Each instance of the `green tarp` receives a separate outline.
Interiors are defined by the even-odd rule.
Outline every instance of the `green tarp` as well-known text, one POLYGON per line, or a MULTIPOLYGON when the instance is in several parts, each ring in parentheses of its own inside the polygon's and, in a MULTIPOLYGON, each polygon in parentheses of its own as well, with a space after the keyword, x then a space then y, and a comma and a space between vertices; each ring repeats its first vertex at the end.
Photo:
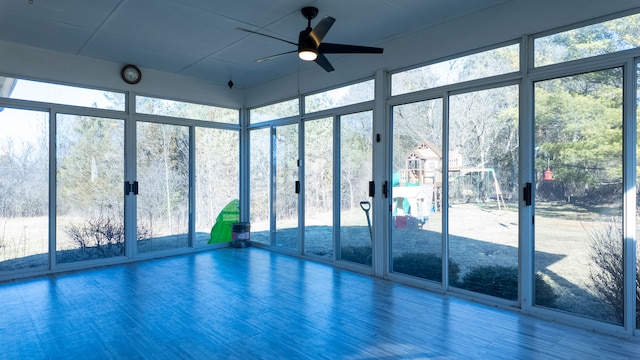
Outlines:
POLYGON ((232 241, 232 224, 239 221, 239 201, 236 199, 228 203, 222 210, 217 217, 214 225, 211 230, 209 245, 212 244, 232 241))

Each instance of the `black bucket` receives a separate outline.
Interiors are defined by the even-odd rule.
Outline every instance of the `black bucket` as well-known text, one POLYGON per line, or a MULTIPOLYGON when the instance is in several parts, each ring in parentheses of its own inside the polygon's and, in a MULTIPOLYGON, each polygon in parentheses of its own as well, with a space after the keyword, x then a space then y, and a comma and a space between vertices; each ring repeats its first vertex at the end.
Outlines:
POLYGON ((232 223, 232 247, 243 248, 249 246, 250 238, 250 223, 244 222, 232 223))

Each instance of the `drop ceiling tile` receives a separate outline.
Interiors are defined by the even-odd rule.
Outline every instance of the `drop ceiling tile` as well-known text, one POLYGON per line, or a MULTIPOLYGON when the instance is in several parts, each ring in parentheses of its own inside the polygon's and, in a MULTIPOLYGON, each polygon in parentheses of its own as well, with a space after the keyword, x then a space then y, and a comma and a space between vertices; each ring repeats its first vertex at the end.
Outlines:
POLYGON ((242 86, 249 84, 261 83, 279 76, 280 72, 280 68, 267 65, 266 67, 254 65, 250 66, 244 66, 227 62, 216 58, 208 58, 181 72, 182 75, 197 77, 201 79, 218 83, 225 83, 232 79, 235 84, 242 86))
POLYGON ((10 10, 0 11, 0 39, 12 42, 66 53, 77 54, 87 40, 92 35, 92 30, 74 25, 67 24, 60 22, 55 22, 47 19, 30 17, 21 12, 17 12, 10 10))
POLYGON ((249 25, 260 28, 268 25, 292 13, 297 13, 302 5, 293 2, 289 0, 250 1, 222 1, 200 0, 175 0, 184 5, 200 9, 232 19, 234 19, 249 25))
POLYGON ((420 18, 424 20, 427 26, 437 24, 490 7, 512 0, 459 0, 455 1, 447 0, 431 0, 427 1, 421 0, 404 0, 400 2, 392 0, 381 0, 390 6, 395 7, 404 12, 420 18))
POLYGON ((97 1, 75 0, 57 0, 53 1, 39 0, 35 0, 30 4, 28 0, 0 0, 0 13, 5 13, 10 12, 14 15, 19 14, 34 21, 39 21, 64 24, 93 30, 99 26, 106 17, 122 0, 103 0, 97 1))
POLYGON ((186 53, 175 51, 173 49, 162 46, 157 46, 146 44, 142 45, 133 41, 128 42, 124 41, 120 37, 107 34, 103 34, 96 38, 93 44, 101 44, 98 46, 88 47, 85 51, 86 55, 89 56, 119 63, 131 63, 141 67, 152 68, 156 70, 172 73, 177 73, 182 69, 199 60, 201 58, 186 53))
POLYGON ((184 53, 194 56, 206 56, 228 45, 243 36, 238 32, 233 31, 239 24, 238 22, 224 17, 191 7, 184 6, 172 0, 137 0, 126 2, 109 18, 88 47, 93 48, 98 47, 100 41, 105 35, 121 37, 125 41, 143 46, 164 47, 170 51, 184 53))

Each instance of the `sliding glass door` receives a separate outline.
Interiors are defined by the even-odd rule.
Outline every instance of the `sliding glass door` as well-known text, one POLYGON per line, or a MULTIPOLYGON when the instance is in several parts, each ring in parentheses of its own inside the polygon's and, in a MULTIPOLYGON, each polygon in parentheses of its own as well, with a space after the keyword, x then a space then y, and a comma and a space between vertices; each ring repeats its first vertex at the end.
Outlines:
POLYGON ((373 215, 372 199, 370 198, 369 183, 373 177, 372 169, 373 155, 373 115, 371 111, 339 116, 340 132, 340 150, 339 216, 340 220, 339 245, 340 252, 337 259, 372 266, 373 225, 372 223, 373 215))
POLYGON ((271 135, 271 128, 267 127, 250 131, 250 157, 249 155, 250 169, 249 179, 250 187, 249 192, 250 202, 251 241, 267 246, 271 246, 271 233, 270 229, 271 223, 271 194, 270 190, 271 178, 271 135))
POLYGON ((455 287, 515 302, 518 300, 519 276, 519 227, 517 202, 513 201, 518 195, 518 157, 519 143, 518 106, 519 86, 514 85, 453 95, 449 99, 448 199, 449 285, 455 287))
POLYGON ((392 257, 391 272, 442 282, 442 206, 443 177, 442 156, 442 98, 394 106, 392 113, 393 134, 392 155, 392 177, 391 196, 392 200, 391 223, 391 251, 392 257))
POLYGON ((0 272, 24 269, 42 269, 48 267, 49 261, 49 113, 45 112, 4 108, 0 108, 0 176, 0 272))
POLYGON ((305 201, 304 212, 305 216, 304 247, 305 254, 332 259, 334 250, 333 231, 333 127, 333 117, 308 121, 304 123, 304 177, 305 181, 304 192, 305 201))
POLYGON ((56 259, 58 263, 64 263, 120 256, 124 256, 124 197, 123 192, 124 170, 124 120, 60 114, 57 117, 57 162, 56 259))
POLYGON ((189 243, 188 239, 189 209, 189 128, 185 126, 152 123, 138 122, 137 127, 137 177, 139 185, 139 192, 137 196, 137 252, 141 253, 187 247, 189 243))
POLYGON ((292 251, 298 249, 298 196, 299 192, 298 171, 298 124, 292 124, 276 127, 273 134, 272 153, 274 168, 272 174, 272 178, 274 189, 272 217, 275 221, 275 239, 274 244, 276 248, 292 251))
POLYGON ((623 289, 622 182, 622 135, 623 121, 622 94, 623 74, 622 67, 537 82, 535 86, 535 271, 536 277, 535 304, 590 318, 621 325, 624 313, 623 289))
POLYGON ((239 190, 239 132, 235 130, 229 130, 195 127, 195 155, 194 168, 196 181, 195 214, 195 247, 227 242, 232 238, 232 224, 240 221, 239 190))

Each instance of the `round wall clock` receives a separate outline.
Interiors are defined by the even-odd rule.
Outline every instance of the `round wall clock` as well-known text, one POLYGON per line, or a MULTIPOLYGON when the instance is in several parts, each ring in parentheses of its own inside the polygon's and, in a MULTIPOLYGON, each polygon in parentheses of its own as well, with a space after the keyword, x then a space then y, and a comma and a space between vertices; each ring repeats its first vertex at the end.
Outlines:
POLYGON ((124 81, 129 84, 136 84, 140 82, 142 75, 140 70, 137 66, 129 64, 124 66, 121 70, 121 76, 124 81))

